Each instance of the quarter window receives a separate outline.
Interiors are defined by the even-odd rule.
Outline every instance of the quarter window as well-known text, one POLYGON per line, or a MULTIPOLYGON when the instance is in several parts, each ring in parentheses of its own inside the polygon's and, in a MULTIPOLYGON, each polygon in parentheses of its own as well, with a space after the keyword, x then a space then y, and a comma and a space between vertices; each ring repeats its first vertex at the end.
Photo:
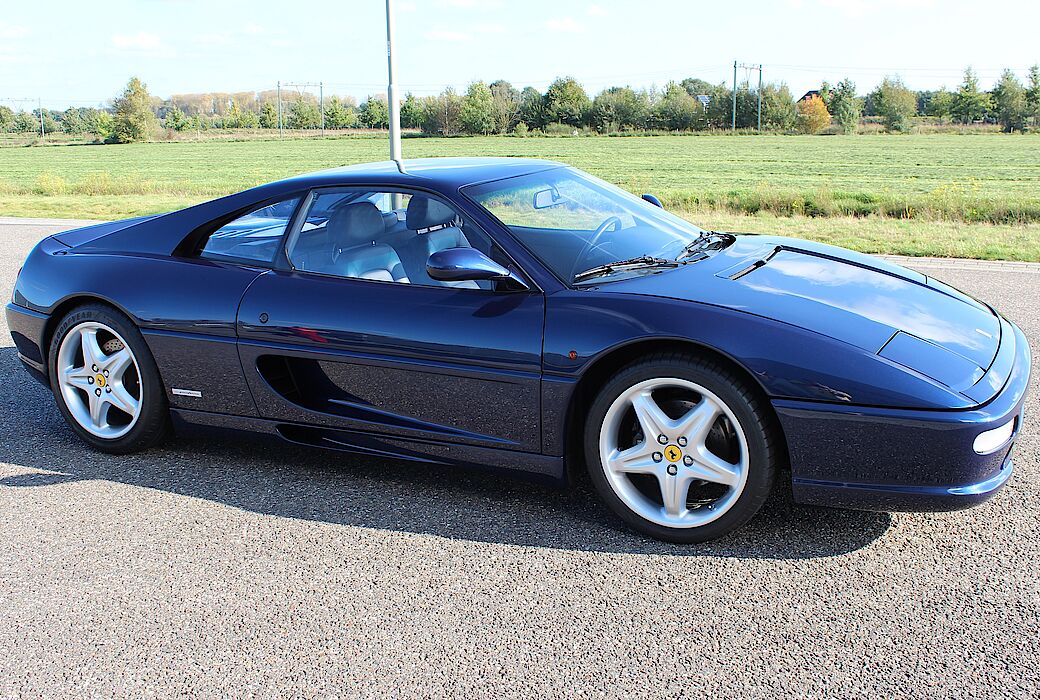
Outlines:
POLYGON ((258 208, 231 221, 212 233, 207 240, 200 255, 207 258, 245 260, 267 263, 273 262, 279 244, 300 201, 300 196, 258 208))

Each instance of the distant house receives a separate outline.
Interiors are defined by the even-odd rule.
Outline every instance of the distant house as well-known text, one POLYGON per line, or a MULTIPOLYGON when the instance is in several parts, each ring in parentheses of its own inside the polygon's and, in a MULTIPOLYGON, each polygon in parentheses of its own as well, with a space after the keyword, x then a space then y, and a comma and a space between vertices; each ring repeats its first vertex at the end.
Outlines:
POLYGON ((797 102, 802 102, 809 99, 813 97, 820 97, 820 94, 819 90, 810 90, 803 95, 797 102))

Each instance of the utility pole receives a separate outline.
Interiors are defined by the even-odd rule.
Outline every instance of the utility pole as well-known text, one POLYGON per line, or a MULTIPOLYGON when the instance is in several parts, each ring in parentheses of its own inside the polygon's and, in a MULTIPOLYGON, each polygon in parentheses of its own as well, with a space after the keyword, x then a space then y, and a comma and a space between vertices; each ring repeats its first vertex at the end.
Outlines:
POLYGON ((735 132, 736 128, 736 103, 737 81, 737 61, 734 61, 733 68, 733 79, 732 102, 732 131, 735 132))
POLYGON ((759 67, 758 96, 758 118, 757 131, 761 134, 762 126, 761 118, 762 110, 762 65, 760 62, 759 67))
POLYGON ((320 125, 322 137, 325 129, 324 120, 323 93, 323 82, 314 83, 312 82, 290 83, 284 83, 285 87, 294 87, 300 90, 300 95, 302 99, 302 89, 309 87, 319 87, 319 93, 320 125))
POLYGON ((281 83, 282 82, 278 81, 276 90, 277 98, 277 118, 279 134, 279 138, 282 138, 282 112, 281 89, 281 83))
POLYGON ((40 130, 41 138, 45 137, 44 116, 42 105, 42 98, 38 98, 38 110, 40 121, 40 130))
POLYGON ((394 23, 393 0, 386 0, 387 37, 388 75, 388 91, 389 135, 391 160, 401 162, 400 108, 397 97, 396 74, 396 64, 393 51, 394 35, 394 23))
POLYGON ((736 128, 736 108, 737 102, 736 98, 737 90, 737 72, 738 66, 747 70, 758 69, 759 74, 757 102, 758 102, 757 109, 758 114, 757 124, 758 132, 761 132, 762 83, 762 64, 739 64, 734 60, 733 95, 733 132, 736 128))

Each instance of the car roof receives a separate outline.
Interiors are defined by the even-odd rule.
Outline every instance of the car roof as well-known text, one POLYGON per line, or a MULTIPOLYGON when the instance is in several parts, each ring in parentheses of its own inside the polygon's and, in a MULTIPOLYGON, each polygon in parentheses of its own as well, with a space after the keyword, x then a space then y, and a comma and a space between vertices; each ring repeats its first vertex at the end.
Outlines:
POLYGON ((136 222, 83 244, 81 250, 115 250, 170 255, 182 244, 187 233, 237 211, 246 209, 266 200, 299 195, 301 191, 313 188, 359 185, 366 186, 389 186, 425 188, 448 196, 467 185, 521 175, 566 166, 554 161, 518 158, 437 158, 406 160, 399 165, 393 161, 358 164, 294 176, 166 214, 136 222), (139 235, 143 228, 149 234, 139 235))
POLYGON ((380 183, 404 185, 423 185, 454 189, 477 183, 521 175, 565 166, 558 162, 538 159, 497 157, 442 157, 438 158, 407 159, 400 162, 388 161, 350 165, 299 175, 280 182, 311 187, 368 183, 380 183))

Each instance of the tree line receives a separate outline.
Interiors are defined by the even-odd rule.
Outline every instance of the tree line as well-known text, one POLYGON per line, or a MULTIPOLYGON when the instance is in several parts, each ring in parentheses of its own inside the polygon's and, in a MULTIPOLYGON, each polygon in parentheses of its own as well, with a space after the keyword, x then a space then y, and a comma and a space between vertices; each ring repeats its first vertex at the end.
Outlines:
MULTIPOLYGON (((990 91, 982 90, 977 76, 970 67, 955 90, 911 91, 898 76, 886 77, 872 92, 860 97, 855 84, 847 78, 832 86, 826 82, 797 101, 785 84, 767 83, 758 91, 746 83, 737 86, 735 104, 732 88, 692 77, 657 88, 610 87, 591 97, 573 77, 558 77, 544 93, 530 86, 519 90, 505 80, 472 82, 463 94, 448 87, 438 95, 419 97, 409 93, 401 103, 401 125, 430 135, 565 134, 579 131, 614 133, 647 131, 680 132, 729 129, 758 129, 775 132, 853 132, 867 117, 893 132, 908 131, 918 117, 928 117, 939 123, 998 124, 1008 132, 1040 129, 1040 66, 1033 66, 1024 85, 1011 70, 1006 70, 990 91)), ((136 76, 109 108, 75 108, 26 112, 0 106, 0 131, 33 133, 42 131, 92 136, 101 142, 126 142, 149 138, 159 130, 179 131, 238 128, 273 129, 359 128, 384 129, 389 126, 389 110, 385 95, 372 95, 359 105, 352 97, 331 96, 322 106, 312 94, 298 94, 278 104, 274 91, 228 94, 176 95, 165 101, 152 96, 136 76)))

